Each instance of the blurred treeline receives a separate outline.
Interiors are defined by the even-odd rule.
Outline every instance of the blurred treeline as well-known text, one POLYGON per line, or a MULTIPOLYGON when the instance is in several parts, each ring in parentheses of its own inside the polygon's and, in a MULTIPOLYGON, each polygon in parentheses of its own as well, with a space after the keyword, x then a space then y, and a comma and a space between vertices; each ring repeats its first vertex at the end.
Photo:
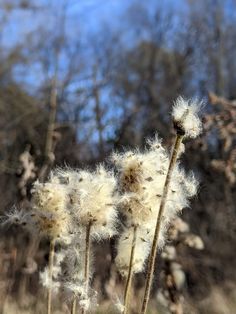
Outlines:
POLYGON ((1 211, 8 209, 14 204, 23 204, 29 195, 30 185, 39 174, 45 177, 50 168, 57 165, 91 166, 98 161, 104 161, 112 150, 124 147, 142 146, 145 138, 158 132, 168 147, 172 139, 172 128, 169 113, 174 99, 179 95, 203 98, 206 103, 204 111, 205 131, 199 140, 186 143, 185 167, 195 170, 201 181, 198 199, 194 200, 191 210, 185 210, 184 214, 194 231, 202 237, 205 243, 205 250, 201 252, 189 252, 182 261, 187 275, 188 293, 199 300, 209 295, 211 286, 218 285, 224 290, 235 280, 235 272, 232 261, 236 258, 235 223, 235 165, 236 155, 235 151, 236 111, 235 103, 230 100, 236 99, 236 2, 232 0, 166 1, 131 1, 120 14, 109 11, 110 19, 97 19, 98 6, 107 4, 99 1, 92 6, 88 6, 84 15, 76 8, 80 6, 76 1, 54 1, 0 0, 0 9, 0 163, 1 211), (93 18, 86 19, 91 13, 93 18))

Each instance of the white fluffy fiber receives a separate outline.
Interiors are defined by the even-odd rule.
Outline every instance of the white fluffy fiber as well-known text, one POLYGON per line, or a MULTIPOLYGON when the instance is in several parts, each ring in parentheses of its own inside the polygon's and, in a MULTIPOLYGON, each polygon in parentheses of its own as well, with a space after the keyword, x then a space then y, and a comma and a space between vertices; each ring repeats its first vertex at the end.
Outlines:
POLYGON ((194 100, 186 100, 180 96, 179 96, 175 102, 172 111, 172 115, 174 123, 177 127, 181 129, 186 137, 195 138, 201 133, 202 129, 202 123, 200 119, 199 118, 199 112, 203 106, 203 102, 199 102, 194 100))

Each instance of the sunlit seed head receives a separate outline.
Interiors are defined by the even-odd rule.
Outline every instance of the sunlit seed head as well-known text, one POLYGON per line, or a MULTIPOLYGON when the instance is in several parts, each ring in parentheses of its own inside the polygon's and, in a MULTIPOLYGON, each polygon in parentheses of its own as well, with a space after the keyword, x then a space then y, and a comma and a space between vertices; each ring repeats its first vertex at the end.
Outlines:
POLYGON ((172 113, 173 122, 177 132, 187 137, 194 138, 198 136, 201 133, 202 129, 202 123, 200 119, 199 118, 199 112, 203 106, 203 102, 199 102, 192 100, 186 100, 180 96, 177 99, 173 106, 172 113))
POLYGON ((48 236, 49 238, 56 239, 63 239, 64 236, 68 234, 70 222, 70 218, 68 214, 69 213, 64 212, 50 213, 43 211, 37 211, 36 215, 32 218, 32 232, 37 232, 43 236, 48 236))
POLYGON ((46 212, 55 212, 64 211, 67 205, 67 195, 66 190, 64 186, 58 183, 53 183, 49 182, 45 183, 41 183, 38 181, 36 181, 33 186, 32 191, 32 206, 37 210, 42 210, 46 212))
POLYGON ((129 151, 122 154, 115 154, 112 159, 117 167, 118 173, 119 208, 122 213, 126 216, 128 225, 132 225, 133 224, 139 226, 148 223, 148 221, 154 219, 155 221, 158 211, 165 179, 165 175, 167 171, 169 159, 157 136, 152 140, 148 140, 148 148, 143 152, 137 151, 129 151))
POLYGON ((116 203, 117 201, 114 193, 116 186, 116 179, 112 171, 108 171, 104 166, 100 165, 92 172, 85 170, 79 170, 76 174, 77 179, 68 185, 69 203, 69 209, 75 221, 84 226, 91 224, 91 235, 97 238, 106 238, 115 233, 115 225, 117 218, 116 203))
POLYGON ((45 183, 41 183, 38 181, 35 182, 32 189, 32 209, 30 212, 30 217, 32 226, 31 230, 32 234, 37 232, 42 235, 45 236, 63 241, 68 239, 71 219, 69 213, 67 209, 68 203, 68 195, 66 186, 57 181, 54 176, 52 180, 53 175, 51 175, 51 181, 45 183))
MULTIPOLYGON (((163 190, 169 165, 169 157, 160 140, 157 136, 152 140, 148 140, 148 147, 142 152, 137 150, 120 154, 113 155, 113 159, 118 171, 118 180, 119 210, 126 219, 125 222, 126 227, 137 226, 139 231, 140 236, 138 241, 142 240, 137 247, 142 247, 142 255, 145 250, 148 251, 148 243, 152 242, 157 218, 160 208, 163 190), (138 169, 136 176, 139 180, 134 180, 132 176, 128 176, 126 189, 123 188, 124 184, 123 181, 126 176, 128 170, 132 175, 134 172, 134 165, 136 165, 135 169, 138 169), (135 189, 132 189, 133 182, 135 182, 135 189)), ((189 206, 189 199, 196 194, 198 185, 196 180, 192 174, 188 175, 180 168, 178 163, 174 170, 167 196, 164 214, 162 220, 158 243, 158 248, 161 249, 164 245, 167 232, 169 225, 183 208, 189 206)), ((128 253, 131 247, 132 241, 132 234, 127 236, 127 229, 122 234, 118 244, 118 254, 116 259, 116 263, 121 273, 127 272, 129 257, 128 253), (125 241, 123 237, 127 237, 125 241)), ((136 272, 141 271, 145 260, 145 255, 143 260, 141 259, 136 264, 136 272)))

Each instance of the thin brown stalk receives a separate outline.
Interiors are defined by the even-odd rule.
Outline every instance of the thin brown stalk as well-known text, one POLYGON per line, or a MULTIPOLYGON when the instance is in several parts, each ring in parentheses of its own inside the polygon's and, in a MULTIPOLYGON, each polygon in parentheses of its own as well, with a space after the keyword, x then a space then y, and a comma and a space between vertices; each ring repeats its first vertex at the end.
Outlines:
POLYGON ((53 139, 55 128, 56 119, 57 107, 57 74, 55 74, 55 76, 52 81, 51 93, 50 98, 50 106, 49 117, 47 133, 45 146, 44 159, 44 163, 41 169, 39 175, 39 177, 42 181, 47 175, 47 173, 54 160, 53 159, 53 153, 54 149, 53 144, 53 139))
POLYGON ((71 314, 75 314, 76 312, 76 308, 77 304, 76 295, 73 300, 71 310, 71 314))
POLYGON ((133 229, 133 237, 131 251, 129 267, 125 290, 124 297, 124 312, 122 313, 126 314, 128 313, 130 296, 130 289, 132 284, 133 272, 133 263, 135 252, 136 241, 137 235, 137 226, 134 226, 133 229))
POLYGON ((54 133, 57 107, 57 82, 56 77, 55 77, 52 82, 52 87, 50 99, 50 107, 49 122, 48 126, 46 142, 45 147, 45 153, 46 157, 48 157, 52 151, 53 145, 53 133, 54 133))
POLYGON ((97 67, 95 64, 93 74, 93 94, 95 102, 95 109, 94 107, 95 115, 95 119, 97 126, 99 141, 99 151, 101 158, 104 154, 104 145, 103 132, 102 115, 101 104, 99 92, 99 85, 97 81, 97 67))
POLYGON ((160 231, 161 223, 164 211, 171 179, 172 174, 177 160, 178 156, 179 149, 183 139, 183 135, 177 133, 172 154, 167 174, 164 186, 161 202, 159 211, 156 224, 154 236, 150 255, 148 265, 147 275, 146 279, 144 297, 142 305, 141 314, 145 314, 147 310, 148 301, 149 301, 154 271, 156 259, 157 252, 158 242, 160 231))
MULTIPOLYGON (((84 271, 85 289, 85 296, 87 299, 88 295, 89 277, 90 259, 90 255, 91 237, 91 229, 92 223, 90 222, 86 227, 86 240, 85 259, 84 271)), ((82 309, 81 313, 84 314, 86 313, 86 309, 82 308, 82 309)))
POLYGON ((54 260, 55 246, 55 239, 52 239, 50 242, 49 260, 49 275, 50 285, 47 292, 47 314, 51 314, 52 302, 52 291, 51 284, 53 276, 53 264, 54 260))

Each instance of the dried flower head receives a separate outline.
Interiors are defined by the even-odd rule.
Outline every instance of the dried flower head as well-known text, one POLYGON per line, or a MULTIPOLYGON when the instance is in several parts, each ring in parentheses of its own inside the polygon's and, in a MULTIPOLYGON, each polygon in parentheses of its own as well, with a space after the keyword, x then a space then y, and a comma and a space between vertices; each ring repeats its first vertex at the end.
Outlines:
POLYGON ((180 96, 179 96, 174 104, 172 112, 173 122, 174 122, 174 126, 177 132, 187 137, 195 138, 199 135, 202 129, 202 125, 201 120, 200 120, 198 115, 203 105, 203 102, 199 102, 192 100, 186 100, 180 96))
MULTIPOLYGON (((133 271, 138 272, 142 270, 150 248, 154 233, 156 221, 159 212, 162 195, 169 163, 169 158, 158 137, 153 140, 148 140, 148 145, 144 152, 138 151, 130 151, 120 154, 114 154, 112 158, 117 168, 118 174, 119 209, 126 218, 125 223, 126 227, 138 226, 138 232, 137 241, 135 249, 135 259, 133 271)), ((159 249, 163 246, 167 228, 169 224, 183 208, 189 205, 189 199, 197 193, 197 182, 192 174, 186 175, 178 164, 173 173, 169 191, 167 197, 165 213, 162 219, 161 228, 158 243, 159 249)), ((132 242, 132 233, 125 229, 118 243, 118 250, 116 263, 121 272, 126 271, 129 265, 130 250, 132 242)))
MULTIPOLYGON (((147 149, 143 152, 137 151, 133 152, 131 151, 120 154, 115 154, 112 158, 117 168, 118 172, 119 205, 121 211, 126 216, 128 225, 146 226, 148 228, 157 217, 169 162, 169 158, 159 139, 156 137, 153 141, 149 140, 147 149)), ((192 173, 188 177, 185 173, 178 165, 174 171, 170 187, 170 191, 167 198, 167 209, 165 215, 167 221, 173 217, 177 212, 188 205, 188 199, 196 194, 198 184, 192 173)))
POLYGON ((41 183, 36 181, 33 187, 32 192, 32 209, 29 214, 31 222, 32 228, 32 232, 36 231, 41 234, 50 238, 65 239, 68 235, 70 224, 70 216, 67 207, 68 199, 67 192, 64 186, 58 183, 53 182, 41 183))
POLYGON ((65 173, 60 172, 60 176, 69 178, 66 187, 69 197, 69 209, 77 226, 83 226, 92 225, 91 231, 92 237, 105 238, 111 237, 115 232, 115 223, 117 219, 116 204, 116 200, 114 196, 114 192, 116 187, 116 179, 113 173, 107 170, 101 165, 93 172, 84 170, 72 171, 68 173, 64 172, 65 173))
POLYGON ((67 196, 65 188, 62 184, 52 182, 42 183, 38 182, 40 181, 36 181, 33 186, 32 191, 31 189, 32 195, 32 204, 34 209, 36 210, 40 210, 50 213, 48 212, 54 213, 60 211, 64 211, 67 205, 67 196))

